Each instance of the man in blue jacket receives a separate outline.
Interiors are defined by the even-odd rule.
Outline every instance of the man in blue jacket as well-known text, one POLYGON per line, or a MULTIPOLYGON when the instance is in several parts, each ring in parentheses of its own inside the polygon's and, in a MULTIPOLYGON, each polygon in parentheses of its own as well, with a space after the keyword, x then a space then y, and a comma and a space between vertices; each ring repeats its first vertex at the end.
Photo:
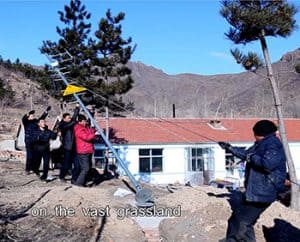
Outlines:
POLYGON ((282 143, 276 136, 277 127, 272 121, 266 120, 261 120, 254 125, 253 130, 256 141, 253 146, 246 150, 238 147, 232 147, 229 143, 219 142, 220 146, 227 151, 247 162, 245 174, 245 192, 238 207, 233 208, 233 212, 228 222, 226 241, 230 242, 237 241, 245 241, 249 242, 256 241, 253 227, 260 215, 266 209, 275 201, 279 193, 284 191, 284 184, 286 176, 286 159, 282 143))

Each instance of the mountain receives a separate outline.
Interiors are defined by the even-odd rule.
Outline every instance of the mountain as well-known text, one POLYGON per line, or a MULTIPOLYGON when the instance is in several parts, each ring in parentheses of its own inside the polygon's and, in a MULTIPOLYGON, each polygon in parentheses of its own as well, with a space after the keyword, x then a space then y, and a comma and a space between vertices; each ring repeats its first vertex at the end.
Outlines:
MULTIPOLYGON (((185 74, 169 75, 158 69, 144 64, 140 62, 132 62, 128 64, 132 71, 135 82, 133 88, 124 96, 124 100, 135 102, 135 116, 144 117, 172 117, 173 113, 173 103, 175 106, 175 113, 176 117, 263 117, 267 118, 272 117, 276 117, 273 98, 265 68, 258 69, 256 73, 250 72, 244 72, 237 74, 207 75, 185 74)), ((41 112, 48 103, 53 106, 55 113, 59 114, 59 102, 46 94, 38 84, 24 77, 22 73, 9 70, 0 65, 0 78, 6 81, 16 93, 14 100, 10 105, 6 107, 1 117, 18 117, 33 106, 37 111, 41 112)), ((294 67, 296 63, 300 63, 300 49, 284 54, 281 59, 273 64, 274 74, 281 92, 281 99, 283 103, 283 109, 285 117, 300 117, 300 75, 294 71, 294 67)))
MULTIPOLYGON (((258 69, 256 73, 250 72, 245 72, 238 74, 208 75, 210 76, 190 74, 168 75, 162 71, 151 66, 147 66, 140 62, 132 62, 129 65, 133 72, 133 76, 135 81, 134 87, 125 97, 126 100, 134 101, 137 114, 141 116, 154 117, 173 117, 172 105, 175 104, 176 117, 246 117, 276 117, 273 98, 265 68, 258 69)), ((281 98, 283 103, 284 115, 288 117, 300 117, 300 75, 294 71, 295 64, 300 62, 300 49, 297 50, 287 53, 277 62, 273 63, 274 74, 281 92, 281 98)))

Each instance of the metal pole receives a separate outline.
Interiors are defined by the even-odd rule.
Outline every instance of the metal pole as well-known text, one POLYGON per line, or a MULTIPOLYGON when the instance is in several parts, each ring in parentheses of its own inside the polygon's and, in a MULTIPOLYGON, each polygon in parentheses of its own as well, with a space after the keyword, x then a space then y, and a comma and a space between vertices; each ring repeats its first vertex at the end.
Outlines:
MULTIPOLYGON (((105 108, 105 117, 106 123, 105 121, 106 126, 106 130, 105 128, 106 132, 106 136, 109 140, 109 111, 108 104, 107 105, 105 108)), ((108 103, 108 99, 107 102, 108 103)))
MULTIPOLYGON (((96 121, 92 116, 88 109, 85 106, 78 95, 75 92, 73 95, 89 118, 94 125, 97 130, 100 134, 103 139, 109 148, 113 153, 121 166, 125 172, 128 176, 131 181, 134 185, 137 190, 137 192, 141 190, 141 187, 137 182, 134 177, 128 169, 115 150, 109 140, 103 132, 101 128, 96 121)), ((60 77, 63 81, 65 85, 68 85, 69 83, 67 80, 57 67, 54 67, 55 71, 56 70, 60 77)))

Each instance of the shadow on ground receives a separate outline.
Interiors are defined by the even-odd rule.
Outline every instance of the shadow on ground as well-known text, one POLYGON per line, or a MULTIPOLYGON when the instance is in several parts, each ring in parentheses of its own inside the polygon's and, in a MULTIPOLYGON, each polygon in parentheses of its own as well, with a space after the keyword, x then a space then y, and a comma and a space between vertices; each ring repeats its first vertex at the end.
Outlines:
POLYGON ((263 225, 263 230, 264 236, 267 242, 300 242, 300 230, 284 220, 280 219, 274 219, 274 226, 269 228, 263 225))

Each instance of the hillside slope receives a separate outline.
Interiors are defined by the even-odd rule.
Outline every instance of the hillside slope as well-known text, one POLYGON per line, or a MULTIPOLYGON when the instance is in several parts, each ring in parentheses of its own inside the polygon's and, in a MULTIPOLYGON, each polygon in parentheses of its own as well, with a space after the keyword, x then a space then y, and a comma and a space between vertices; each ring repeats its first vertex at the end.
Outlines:
POLYGON ((11 87, 15 94, 12 100, 10 100, 8 105, 1 101, 0 112, 0 134, 7 133, 11 133, 16 134, 20 122, 23 115, 33 109, 36 110, 36 115, 40 115, 45 109, 49 105, 53 108, 49 114, 49 118, 54 118, 58 115, 60 115, 59 102, 47 94, 47 91, 42 89, 39 84, 25 77, 22 73, 9 70, 0 65, 0 79, 2 80, 11 87))

